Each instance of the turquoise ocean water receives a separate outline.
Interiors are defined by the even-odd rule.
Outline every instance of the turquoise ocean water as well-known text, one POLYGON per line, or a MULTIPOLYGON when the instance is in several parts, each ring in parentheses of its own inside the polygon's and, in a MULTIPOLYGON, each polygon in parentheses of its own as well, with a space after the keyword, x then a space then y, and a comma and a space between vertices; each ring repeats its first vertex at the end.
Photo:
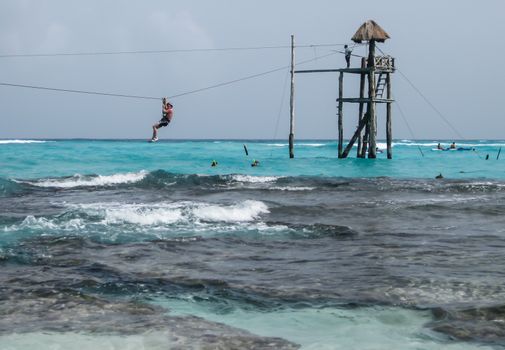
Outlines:
POLYGON ((297 141, 294 159, 289 159, 287 142, 276 140, 253 141, 229 140, 147 142, 143 140, 0 140, 0 349, 296 349, 497 349, 505 346, 505 217, 505 153, 497 159, 505 141, 475 140, 455 141, 464 150, 435 151, 438 141, 447 148, 452 140, 394 140, 392 161, 386 159, 385 149, 376 159, 356 159, 354 150, 348 159, 337 159, 337 143, 326 140, 297 141), (260 166, 250 166, 257 159, 260 166))
MULTIPOLYGON (((394 162, 387 161, 385 153, 379 153, 376 161, 356 159, 354 151, 346 160, 336 160, 337 146, 335 141, 322 140, 300 141, 296 143, 295 151, 296 161, 289 160, 287 142, 278 140, 264 141, 163 141, 153 144, 138 140, 134 141, 70 140, 61 141, 13 140, 0 140, 1 177, 36 178, 55 176, 67 176, 77 174, 90 174, 109 175, 117 173, 158 170, 162 169, 169 172, 185 174, 236 174, 292 176, 369 177, 385 176, 395 178, 431 178, 441 172, 451 178, 480 178, 501 179, 505 178, 504 162, 494 162, 501 146, 505 146, 505 141, 489 141, 485 140, 459 141, 456 146, 475 149, 472 151, 454 151, 442 152, 433 150, 440 141, 445 148, 453 141, 427 140, 414 141, 397 139, 394 143, 394 162), (251 168, 250 164, 254 158, 262 162, 262 167, 251 168), (219 161, 219 167, 214 168, 208 167, 213 160, 219 161), (243 144, 247 144, 249 156, 245 155, 243 144), (483 161, 486 155, 490 156, 490 162, 483 161)), ((385 149, 385 142, 379 142, 380 149, 385 149)))

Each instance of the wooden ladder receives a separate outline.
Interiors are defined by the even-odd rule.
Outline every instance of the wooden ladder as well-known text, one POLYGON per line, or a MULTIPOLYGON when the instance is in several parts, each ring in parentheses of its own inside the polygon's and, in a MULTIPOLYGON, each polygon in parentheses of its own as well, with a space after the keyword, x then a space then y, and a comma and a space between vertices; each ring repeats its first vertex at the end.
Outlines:
POLYGON ((380 73, 378 79, 375 93, 375 97, 378 98, 382 98, 386 85, 386 75, 382 73, 380 73))

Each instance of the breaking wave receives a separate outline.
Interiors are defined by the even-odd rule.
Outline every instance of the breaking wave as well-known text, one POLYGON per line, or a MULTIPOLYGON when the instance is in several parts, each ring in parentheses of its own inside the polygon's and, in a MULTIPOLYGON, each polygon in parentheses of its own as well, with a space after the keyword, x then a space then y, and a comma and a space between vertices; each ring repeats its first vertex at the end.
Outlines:
POLYGON ((295 176, 258 176, 239 174, 216 175, 178 174, 159 170, 150 172, 145 171, 107 175, 82 175, 78 174, 68 177, 60 177, 29 180, 0 178, 0 196, 7 196, 21 190, 26 191, 39 189, 56 190, 95 187, 111 188, 124 187, 174 191, 181 190, 202 191, 199 193, 227 190, 238 191, 242 190, 275 191, 289 192, 294 191, 345 191, 350 190, 379 192, 395 192, 414 191, 420 193, 464 193, 501 192, 505 190, 505 182, 497 180, 473 179, 448 180, 437 181, 429 179, 397 179, 385 177, 373 178, 358 178, 295 176))
MULTIPOLYGON (((451 142, 441 141, 442 142, 437 141, 417 142, 412 141, 408 142, 393 142, 392 146, 407 146, 436 147, 440 143, 448 147, 451 142)), ((469 148, 482 147, 505 147, 505 142, 499 142, 493 143, 486 143, 464 142, 456 142, 457 147, 469 148)))
POLYGON ((80 205, 88 213, 102 216, 104 224, 128 223, 142 225, 172 224, 179 222, 193 222, 197 221, 220 222, 241 222, 252 221, 264 213, 269 213, 268 208, 264 202, 249 200, 229 205, 222 205, 207 203, 186 201, 182 202, 151 204, 138 204, 106 203, 100 204, 80 205))
POLYGON ((73 176, 69 177, 42 179, 34 181, 20 181, 20 182, 29 184, 33 186, 42 187, 65 188, 107 186, 112 185, 132 183, 142 180, 149 173, 145 171, 141 171, 136 173, 130 173, 107 175, 83 175, 77 174, 73 176))
MULTIPOLYGON (((183 229, 195 232, 201 225, 205 230, 209 230, 208 226, 218 223, 225 225, 231 224, 254 223, 260 225, 253 229, 261 230, 269 228, 258 220, 262 214, 270 213, 268 207, 264 202, 253 200, 247 200, 229 205, 187 201, 179 202, 166 202, 154 204, 100 203, 94 203, 74 205, 68 205, 65 213, 57 216, 47 217, 36 217, 32 215, 27 216, 19 223, 4 227, 4 232, 10 232, 26 230, 49 232, 56 233, 64 231, 79 231, 107 233, 110 229, 110 225, 120 228, 127 224, 131 227, 157 229, 183 229)), ((226 230, 233 230, 232 226, 226 230)), ((235 227, 240 230, 244 227, 235 227)))
POLYGON ((199 219, 207 221, 217 221, 238 222, 251 221, 259 217, 260 214, 268 213, 269 211, 267 205, 260 201, 248 200, 235 205, 225 207, 217 205, 202 205, 194 209, 193 212, 199 219))
POLYGON ((12 140, 0 140, 0 144, 23 144, 38 143, 55 142, 55 141, 34 140, 24 140, 14 139, 12 140))
POLYGON ((233 181, 239 182, 250 183, 269 183, 277 181, 277 179, 281 178, 282 177, 274 176, 255 176, 236 174, 238 175, 230 175, 230 179, 233 181))
POLYGON ((118 185, 129 184, 136 184, 141 187, 161 187, 174 185, 189 186, 222 186, 238 184, 266 184, 275 182, 282 177, 278 176, 256 176, 236 174, 223 175, 176 174, 160 170, 149 172, 145 171, 107 175, 84 175, 78 174, 67 177, 46 178, 31 180, 0 180, 0 193, 7 185, 2 182, 9 182, 9 186, 15 183, 28 185, 45 188, 54 188, 67 189, 83 187, 94 187, 118 185))
MULTIPOLYGON (((295 143, 295 146, 298 147, 319 147, 332 146, 335 144, 331 143, 295 143)), ((265 144, 266 146, 273 147, 286 147, 290 144, 286 143, 267 143, 269 144, 265 144)))

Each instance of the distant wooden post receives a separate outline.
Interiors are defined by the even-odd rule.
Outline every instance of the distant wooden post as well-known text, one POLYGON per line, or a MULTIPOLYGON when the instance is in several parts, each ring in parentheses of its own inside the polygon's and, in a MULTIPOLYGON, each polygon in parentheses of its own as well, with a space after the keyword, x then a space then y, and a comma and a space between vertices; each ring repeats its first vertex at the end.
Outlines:
MULTIPOLYGON (((386 106, 386 128, 387 150, 387 157, 388 159, 392 159, 392 133, 391 106, 391 102, 388 102, 386 106)), ((390 73, 387 73, 386 78, 387 99, 391 101, 391 77, 390 73)))
POLYGON ((375 81, 375 40, 370 40, 369 43, 368 68, 370 69, 368 75, 369 90, 369 94, 368 111, 370 115, 369 124, 369 143, 368 158, 376 158, 376 137, 377 133, 376 126, 376 115, 375 96, 376 92, 375 81))
POLYGON ((343 94, 343 72, 340 72, 339 77, 339 83, 338 116, 338 157, 342 159, 343 147, 343 100, 342 102, 343 94))
POLYGON ((290 123, 289 146, 289 154, 290 158, 294 158, 294 125, 295 121, 294 119, 295 115, 294 104, 294 74, 295 76, 294 70, 295 62, 294 35, 291 35, 291 79, 290 102, 290 123))
MULTIPOLYGON (((359 94, 360 99, 364 99, 365 87, 365 74, 361 73, 360 76, 360 96, 359 94)), ((362 139, 362 133, 360 132, 357 139, 357 157, 359 158, 361 157, 362 139)), ((359 105, 358 125, 360 124, 363 117, 363 112, 364 106, 363 102, 360 102, 359 105)), ((364 69, 366 66, 366 60, 363 56, 361 59, 361 69, 364 69)))

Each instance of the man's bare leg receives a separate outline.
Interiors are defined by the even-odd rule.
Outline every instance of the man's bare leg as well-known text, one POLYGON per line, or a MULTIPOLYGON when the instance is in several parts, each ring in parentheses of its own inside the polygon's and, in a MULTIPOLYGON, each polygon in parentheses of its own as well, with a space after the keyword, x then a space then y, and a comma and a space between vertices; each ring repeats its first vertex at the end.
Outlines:
POLYGON ((153 133, 152 137, 153 141, 155 139, 157 139, 157 125, 153 125, 153 133))

